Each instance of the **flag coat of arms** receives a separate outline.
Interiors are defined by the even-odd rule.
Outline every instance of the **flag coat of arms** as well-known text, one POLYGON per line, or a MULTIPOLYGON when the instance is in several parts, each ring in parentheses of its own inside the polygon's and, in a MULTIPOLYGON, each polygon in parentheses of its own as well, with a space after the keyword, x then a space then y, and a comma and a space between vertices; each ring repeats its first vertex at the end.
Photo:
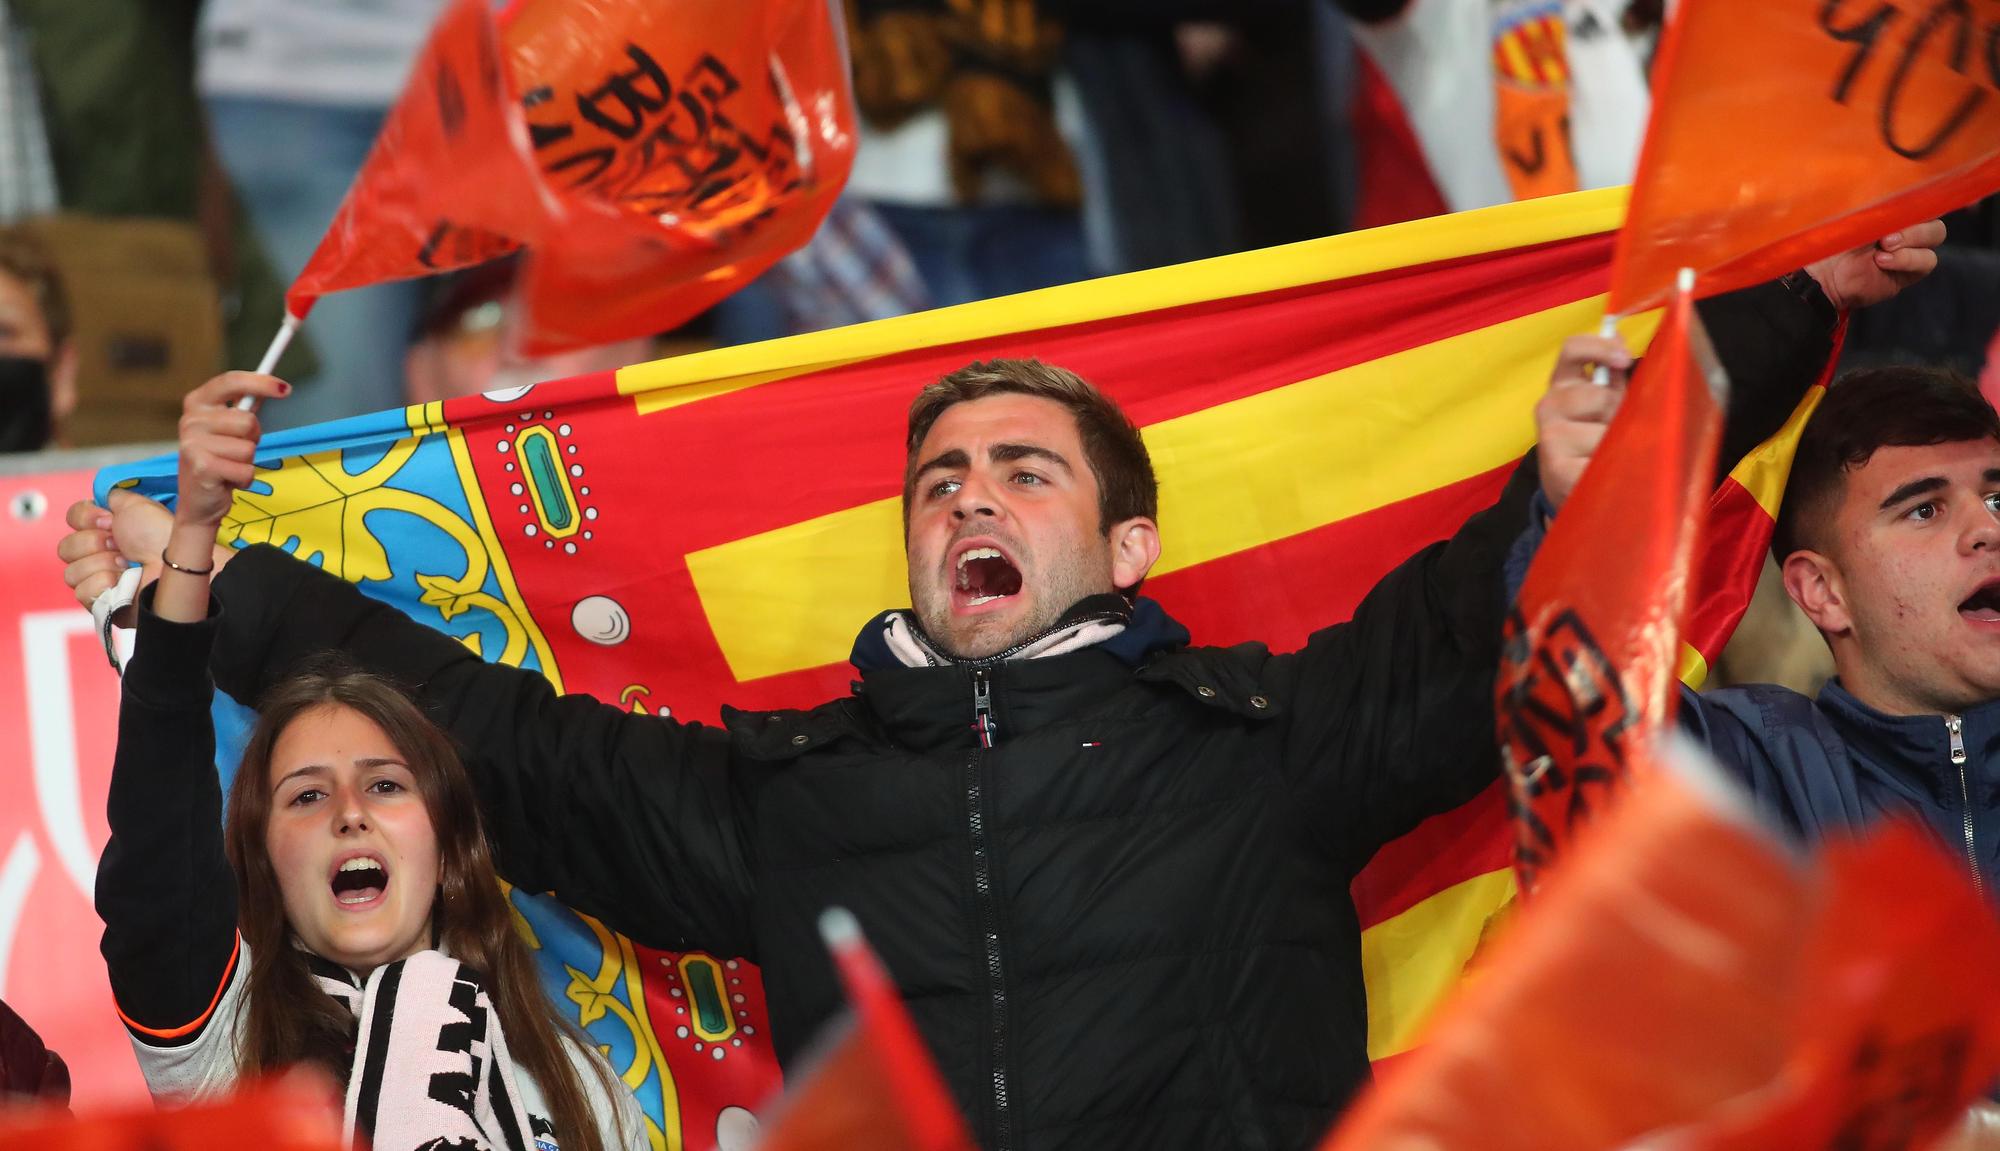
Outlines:
MULTIPOLYGON (((1561 339, 1597 325, 1625 197, 1617 190, 1555 197, 357 418, 266 437, 256 486, 241 493, 221 532, 224 543, 273 543, 344 578, 480 653, 636 712, 712 721, 723 703, 749 709, 810 705, 848 691, 852 637, 875 612, 907 602, 899 509, 905 409, 918 387, 975 359, 1032 356, 1073 369, 1114 397, 1142 428, 1160 477, 1164 553, 1146 589, 1208 645, 1259 639, 1282 651, 1346 616, 1379 576, 1489 503, 1533 437, 1533 411, 1561 339)), ((727 1146, 777 1081, 756 969, 738 957, 663 953, 636 944, 541 895, 512 893, 555 1000, 570 1007, 640 1099, 660 1148, 727 1146)), ((1384 849, 1354 885, 1370 1009, 1368 1050, 1379 1066, 1414 1045, 1417 1029, 1514 894, 1505 810, 1498 787, 1384 849)), ((170 496, 174 461, 163 458, 99 474, 98 497, 117 485, 170 496)), ((1642 347, 1657 319, 1628 319, 1627 340, 1642 347)))

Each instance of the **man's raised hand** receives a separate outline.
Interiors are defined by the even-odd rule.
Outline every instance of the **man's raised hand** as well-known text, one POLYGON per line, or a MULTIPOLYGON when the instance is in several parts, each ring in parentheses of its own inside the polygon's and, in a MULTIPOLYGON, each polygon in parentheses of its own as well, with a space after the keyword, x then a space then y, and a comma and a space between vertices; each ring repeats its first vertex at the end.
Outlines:
POLYGON ((1539 447, 1539 468, 1543 492, 1553 507, 1559 509, 1571 493, 1599 445, 1623 397, 1628 373, 1635 359, 1619 336, 1584 335, 1570 338, 1562 346, 1547 390, 1535 408, 1539 447), (1593 384, 1592 373, 1599 365, 1609 369, 1609 386, 1593 384))
POLYGON ((1938 264, 1937 249, 1946 239, 1946 227, 1941 220, 1931 220, 1886 237, 1876 243, 1861 247, 1812 263, 1806 269, 1837 309, 1864 308, 1884 301, 1930 274, 1938 264))

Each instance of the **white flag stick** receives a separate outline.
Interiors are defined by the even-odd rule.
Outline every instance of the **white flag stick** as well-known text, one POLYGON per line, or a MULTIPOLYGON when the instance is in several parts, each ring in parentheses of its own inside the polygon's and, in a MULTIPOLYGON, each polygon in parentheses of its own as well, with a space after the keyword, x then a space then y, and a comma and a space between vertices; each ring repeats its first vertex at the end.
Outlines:
MULTIPOLYGON (((1607 313, 1600 322, 1599 336, 1607 339, 1617 336, 1618 317, 1607 313)), ((1594 369, 1591 381, 1594 386, 1607 388, 1610 384, 1610 367, 1600 363, 1594 369)))
MULTIPOLYGON (((268 375, 272 372, 302 323, 301 318, 287 311, 284 321, 256 368, 256 374, 268 375)), ((244 396, 237 402, 236 407, 241 410, 253 410, 256 405, 256 397, 244 396)))

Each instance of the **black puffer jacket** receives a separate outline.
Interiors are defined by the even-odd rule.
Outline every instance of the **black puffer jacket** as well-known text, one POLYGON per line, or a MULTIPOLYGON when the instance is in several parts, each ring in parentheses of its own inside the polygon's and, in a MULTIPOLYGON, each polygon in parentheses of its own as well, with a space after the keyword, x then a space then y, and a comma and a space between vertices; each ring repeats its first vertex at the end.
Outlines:
MULTIPOLYGON (((215 580, 224 630, 216 645, 216 683, 248 702, 299 658, 331 647, 413 686, 467 749, 502 872, 653 946, 746 956, 762 965, 777 1052, 793 1058, 841 1001, 814 923, 828 905, 849 907, 883 957, 981 1140, 988 1148, 1306 1148, 1368 1075, 1358 928, 1348 883, 1379 845, 1472 796, 1497 776, 1492 694, 1506 594, 1503 564, 1536 487, 1532 454, 1495 505, 1385 576, 1346 623, 1315 633, 1300 653, 1186 647, 1178 626, 1142 606, 1131 637, 1068 655, 982 666, 864 668, 860 692, 807 712, 726 713, 723 729, 628 713, 583 697, 558 697, 539 675, 483 663, 460 645, 272 547, 246 549, 215 580), (990 750, 975 733, 975 701, 985 695, 996 730, 990 750)), ((1704 315, 1736 381, 1729 439, 1754 443, 1784 415, 1824 360, 1829 320, 1783 289, 1755 289, 1704 315)))
POLYGON ((814 924, 830 904, 852 909, 889 967, 981 1139, 988 1147, 1307 1147, 1367 1074, 1365 1008, 1350 880, 1381 843, 1471 796, 1495 777, 1490 694, 1503 606, 1502 557, 1523 524, 1531 474, 1450 541, 1424 550, 1381 583, 1347 624, 1319 632, 1299 654, 1176 646, 1186 635, 1149 604, 1122 643, 1050 658, 973 667, 866 669, 861 693, 806 712, 728 713, 724 729, 631 714, 581 697, 558 698, 539 676, 481 662, 463 647, 271 547, 245 550, 216 581, 226 631, 216 646, 218 684, 248 700, 305 653, 332 647, 415 686, 468 750, 502 871, 654 946, 741 955, 762 964, 778 1054, 792 1057, 842 1002, 814 924), (997 735, 990 751, 974 735, 975 699, 985 691, 997 735))

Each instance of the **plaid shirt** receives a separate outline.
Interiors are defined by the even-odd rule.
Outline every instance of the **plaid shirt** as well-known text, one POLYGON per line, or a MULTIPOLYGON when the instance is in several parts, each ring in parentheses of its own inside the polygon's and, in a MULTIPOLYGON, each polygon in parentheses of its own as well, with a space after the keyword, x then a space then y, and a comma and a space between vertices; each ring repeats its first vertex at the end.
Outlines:
POLYGON ((765 279, 784 309, 792 332, 815 331, 906 314, 930 308, 927 290, 913 260, 889 226, 863 202, 844 197, 837 201, 809 244, 773 266, 765 279))
POLYGON ((35 72, 25 31, 14 24, 8 6, 0 0, 0 223, 52 212, 58 207, 56 186, 35 72))

